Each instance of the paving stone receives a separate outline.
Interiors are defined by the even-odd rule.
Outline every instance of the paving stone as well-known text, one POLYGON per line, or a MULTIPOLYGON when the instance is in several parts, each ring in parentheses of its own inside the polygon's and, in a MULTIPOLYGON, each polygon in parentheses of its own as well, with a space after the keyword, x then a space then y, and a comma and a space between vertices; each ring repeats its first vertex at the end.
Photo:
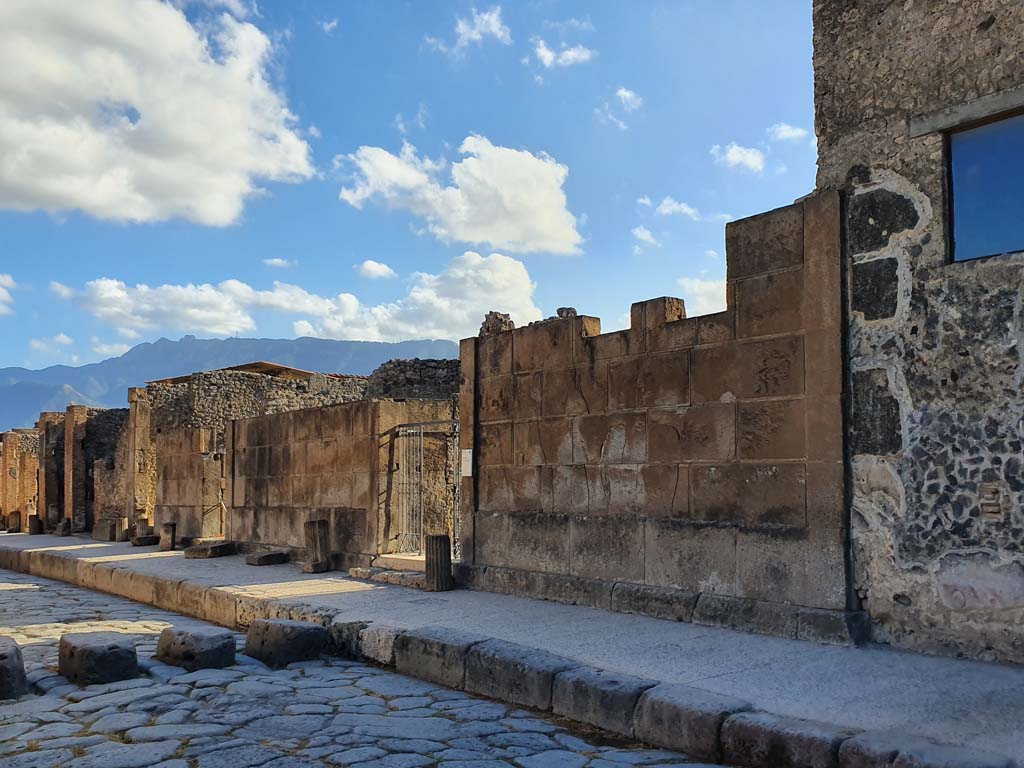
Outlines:
POLYGON ((28 693, 29 686, 24 663, 22 652, 18 644, 13 638, 6 636, 0 636, 0 699, 16 699, 28 693))
POLYGON ((111 682, 136 677, 139 673, 135 648, 131 639, 113 632, 95 632, 91 633, 70 633, 62 636, 59 645, 59 671, 70 682, 82 685, 111 682))
POLYGON ((271 619, 257 619, 252 624, 248 632, 245 650, 246 655, 258 659, 271 667, 282 667, 293 662, 316 658, 325 651, 329 637, 328 630, 322 625, 306 622, 271 619))
POLYGON ((280 753, 270 748, 261 745, 249 744, 215 751, 205 751, 196 757, 197 768, 252 768, 263 765, 270 761, 280 757, 280 753))
POLYGON ((733 715, 727 718, 721 729, 721 748, 725 761, 743 765, 768 766, 775 768, 835 768, 838 764, 838 754, 841 742, 857 734, 853 731, 840 729, 827 724, 763 713, 750 712, 733 715))
POLYGON ((82 730, 83 726, 78 723, 50 723, 29 731, 21 735, 19 739, 23 741, 34 741, 72 736, 78 733, 82 730))
POLYGON ((179 667, 172 667, 177 673, 172 679, 173 684, 189 684, 200 688, 204 687, 223 686, 243 678, 244 674, 240 671, 227 669, 201 669, 190 673, 182 674, 179 667))
POLYGON ((552 709, 555 713, 625 736, 633 736, 633 714, 641 694, 655 685, 655 681, 618 674, 590 667, 578 667, 558 674, 553 688, 552 709))
POLYGON ((337 763, 344 765, 351 765, 364 762, 385 756, 388 753, 384 750, 376 747, 358 747, 334 753, 330 755, 330 762, 337 763))
POLYGON ((643 741, 677 749, 689 755, 704 759, 716 760, 720 758, 719 739, 722 725, 728 716, 752 709, 748 702, 682 685, 661 684, 644 691, 640 698, 634 714, 634 731, 637 738, 643 741))
POLYGON ((161 632, 156 649, 155 657, 165 664, 183 667, 191 672, 200 669, 222 668, 233 664, 235 653, 235 635, 230 630, 212 627, 177 628, 172 626, 166 628, 161 632))
POLYGON ((73 752, 66 749, 47 749, 37 751, 27 752, 5 758, 4 763, 4 768, 60 768, 66 765, 73 757, 73 752))
POLYGON ((516 762, 523 768, 581 768, 591 761, 588 757, 564 750, 552 750, 539 753, 531 756, 518 758, 516 762))

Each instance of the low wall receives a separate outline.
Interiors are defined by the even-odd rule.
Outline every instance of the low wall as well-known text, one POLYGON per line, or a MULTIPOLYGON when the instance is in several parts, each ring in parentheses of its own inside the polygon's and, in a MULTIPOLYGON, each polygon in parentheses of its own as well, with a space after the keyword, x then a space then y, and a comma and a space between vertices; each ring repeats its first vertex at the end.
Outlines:
POLYGON ((464 551, 463 578, 477 586, 790 635, 800 633, 802 624, 834 619, 841 632, 847 618, 842 421, 839 195, 829 194, 728 225, 727 311, 688 319, 682 300, 666 298, 633 304, 630 329, 601 336, 598 318, 561 317, 462 342, 461 448, 471 451, 473 479, 464 483, 463 533, 473 541, 464 551))

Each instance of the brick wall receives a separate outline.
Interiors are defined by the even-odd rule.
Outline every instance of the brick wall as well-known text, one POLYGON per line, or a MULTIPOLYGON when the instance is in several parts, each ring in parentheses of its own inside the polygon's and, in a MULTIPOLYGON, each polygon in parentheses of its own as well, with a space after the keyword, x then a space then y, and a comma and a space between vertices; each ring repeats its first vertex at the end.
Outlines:
POLYGON ((687 319, 682 300, 666 298, 633 304, 629 330, 601 335, 599 319, 587 317, 555 319, 462 342, 461 432, 463 449, 472 449, 474 479, 464 480, 464 532, 473 542, 464 548, 464 577, 483 588, 516 591, 637 611, 652 599, 676 606, 681 617, 790 634, 800 632, 801 607, 841 612, 847 607, 844 555, 839 199, 831 194, 728 225, 728 310, 717 314, 687 319))

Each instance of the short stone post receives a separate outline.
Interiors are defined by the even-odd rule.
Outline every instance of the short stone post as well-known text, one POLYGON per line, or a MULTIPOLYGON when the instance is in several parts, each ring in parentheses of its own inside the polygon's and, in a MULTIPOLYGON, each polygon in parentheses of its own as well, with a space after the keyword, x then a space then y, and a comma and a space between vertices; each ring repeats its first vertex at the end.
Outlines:
POLYGON ((8 636, 0 636, 0 700, 7 699, 16 699, 28 693, 28 684, 22 654, 19 646, 15 640, 8 636))
POLYGON ((43 521, 38 514, 28 515, 28 531, 30 535, 41 535, 43 532, 43 521))
POLYGON ((113 519, 113 540, 119 542, 124 542, 129 541, 130 537, 129 530, 129 521, 127 517, 118 517, 113 519))
POLYGON ((446 535, 427 535, 425 553, 425 579, 424 590, 432 592, 453 590, 451 551, 450 538, 446 535))
POLYGON ((81 685, 108 683, 138 677, 138 667, 135 647, 130 637, 112 632, 93 632, 89 633, 71 633, 61 636, 59 643, 59 671, 69 682, 81 685))
POLYGON ((62 518, 57 525, 56 531, 58 536, 65 537, 70 536, 72 532, 72 523, 70 519, 66 518, 62 518))
POLYGON ((301 570, 306 573, 321 573, 331 569, 329 530, 329 521, 322 519, 304 521, 305 544, 307 561, 302 564, 301 570))
POLYGON ((172 522, 162 523, 159 546, 159 551, 173 551, 176 547, 176 523, 172 522))
POLYGON ((20 512, 14 511, 7 516, 7 533, 21 533, 21 519, 20 512))

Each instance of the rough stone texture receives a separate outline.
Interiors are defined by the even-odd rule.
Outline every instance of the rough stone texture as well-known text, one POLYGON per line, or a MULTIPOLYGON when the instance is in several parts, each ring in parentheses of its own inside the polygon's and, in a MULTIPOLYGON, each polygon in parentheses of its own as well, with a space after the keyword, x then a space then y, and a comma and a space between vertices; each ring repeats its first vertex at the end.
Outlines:
POLYGON ((519 705, 541 710, 550 710, 555 677, 560 673, 579 665, 575 662, 548 652, 500 640, 488 640, 470 647, 465 662, 465 690, 519 705))
POLYGON ((0 700, 9 699, 17 699, 27 693, 29 689, 22 652, 18 644, 13 638, 6 636, 0 636, 0 700))
POLYGON ((223 668, 235 663, 235 634, 229 630, 217 628, 187 629, 172 627, 167 627, 161 633, 158 640, 155 657, 162 662, 170 665, 183 667, 189 671, 211 668, 223 668))
POLYGON ((365 394, 365 398, 389 398, 393 399, 408 398, 450 399, 458 394, 460 374, 459 369, 459 360, 414 359, 410 360, 391 360, 380 366, 371 374, 365 394))
POLYGON ((682 619, 691 619, 698 595, 736 597, 718 606, 742 611, 729 625, 796 636, 798 606, 844 612, 848 603, 843 550, 845 540, 842 412, 840 200, 837 194, 827 194, 728 225, 727 311, 688 319, 682 300, 667 296, 633 304, 630 329, 601 335, 599 319, 569 313, 513 330, 494 330, 462 343, 460 403, 476 404, 460 411, 460 448, 473 459, 472 476, 462 487, 461 536, 471 538, 473 547, 463 547, 463 573, 478 587, 682 619), (769 604, 759 615, 788 616, 787 621, 748 621, 750 603, 769 604))
POLYGON ((283 620, 257 619, 252 622, 248 631, 244 654, 262 661, 270 667, 282 667, 288 664, 317 658, 326 650, 329 639, 329 632, 324 626, 310 622, 283 620))
POLYGON ((634 734, 640 740, 680 750, 694 757, 716 761, 720 759, 720 736, 722 725, 728 716, 753 708, 750 704, 741 700, 682 685, 661 684, 645 691, 641 696, 634 715, 634 734))
POLYGON ((36 429, 19 429, 0 434, 0 513, 8 532, 27 532, 29 518, 38 512, 38 473, 41 455, 41 431, 36 429))
POLYGON ((395 665, 399 672, 460 689, 465 685, 467 653, 473 645, 485 641, 484 637, 442 627, 427 627, 403 632, 395 639, 394 646, 395 665))
POLYGON ((237 546, 235 542, 231 541, 220 541, 216 542, 210 542, 194 545, 189 547, 184 550, 184 557, 187 559, 206 559, 223 557, 236 554, 237 550, 237 546))
POLYGON ((726 719, 721 731, 721 747, 724 761, 749 766, 770 766, 774 768, 837 768, 839 748, 843 741, 855 735, 856 731, 840 729, 827 724, 755 712, 732 715, 726 719))
POLYGON ((817 0, 814 4, 816 132, 819 146, 818 188, 844 190, 847 201, 845 260, 850 271, 849 363, 854 372, 849 438, 853 467, 853 586, 873 621, 875 638, 902 646, 974 657, 1024 661, 1024 638, 1018 630, 1024 614, 1024 488, 1020 426, 1024 413, 1021 360, 1024 317, 1020 295, 1023 265, 1019 254, 950 264, 946 141, 941 133, 909 134, 908 120, 950 110, 1024 84, 1024 6, 1010 0, 974 0, 950 3, 817 0))
POLYGON ((285 550, 271 550, 271 551, 248 553, 245 558, 246 565, 259 566, 274 565, 288 562, 289 558, 289 553, 285 550))
POLYGON ((134 678, 139 674, 135 647, 130 638, 113 632, 67 633, 60 638, 59 651, 59 672, 70 682, 82 685, 109 683, 134 678))
POLYGON ((856 736, 843 742, 838 752, 840 768, 1015 768, 1014 760, 967 748, 941 745, 896 733, 868 733, 856 736))
POLYGON ((656 681, 639 678, 584 666, 579 666, 560 673, 556 676, 552 696, 552 710, 557 714, 629 737, 634 736, 634 712, 641 695, 656 685, 656 681))
POLYGON ((161 524, 161 530, 159 540, 159 547, 160 551, 173 551, 176 547, 176 524, 171 522, 161 524))

